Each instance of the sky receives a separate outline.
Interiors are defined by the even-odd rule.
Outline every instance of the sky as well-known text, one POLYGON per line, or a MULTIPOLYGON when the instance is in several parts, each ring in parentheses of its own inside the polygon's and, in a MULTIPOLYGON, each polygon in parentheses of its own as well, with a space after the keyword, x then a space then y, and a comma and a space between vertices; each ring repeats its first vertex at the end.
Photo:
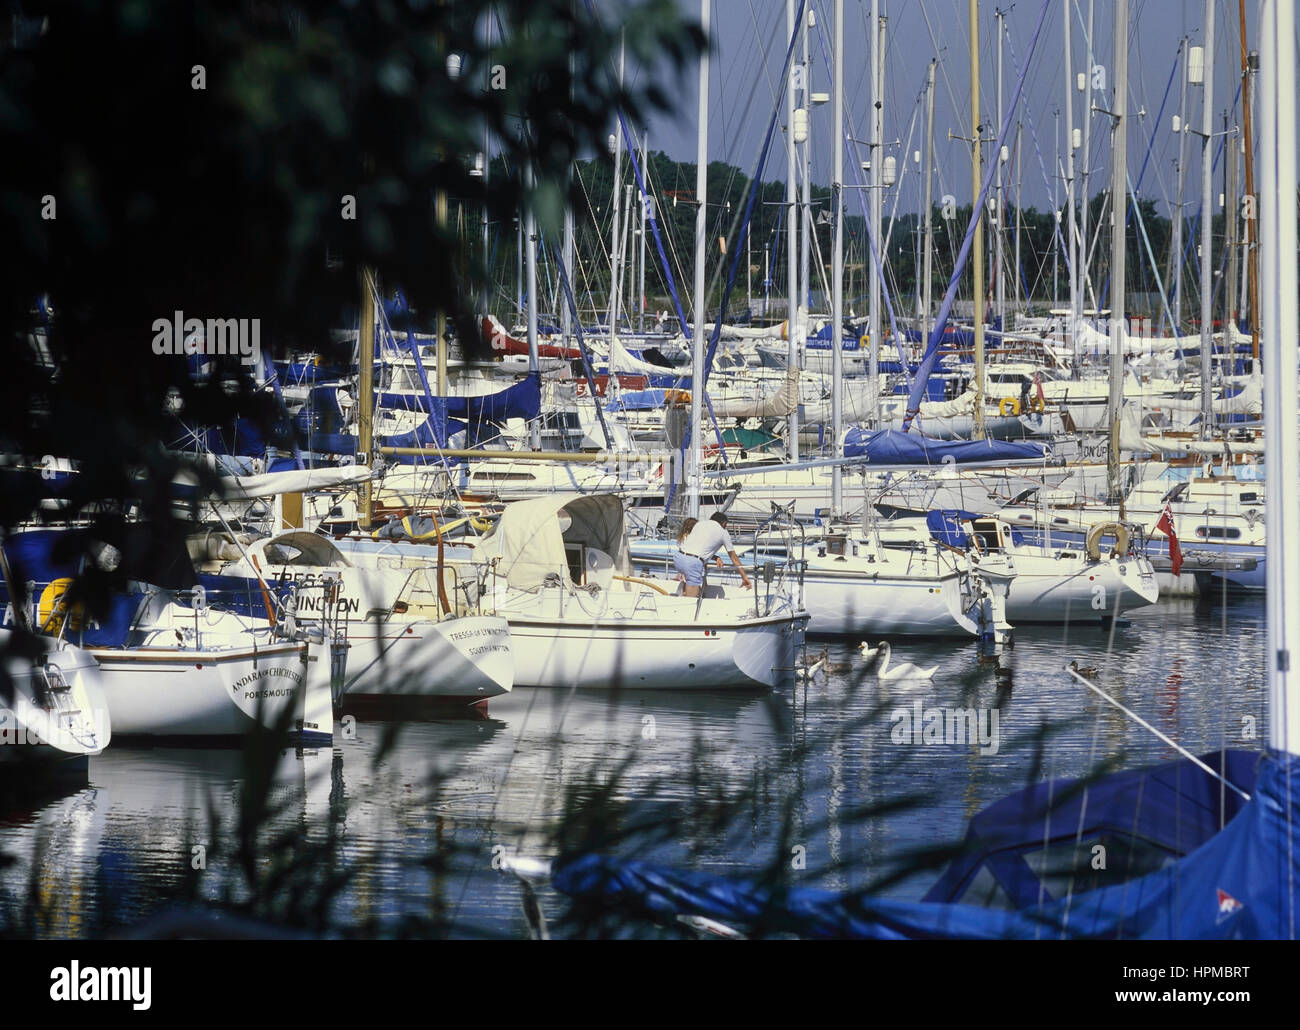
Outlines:
MULTIPOLYGON (((883 138, 901 170, 897 201, 899 213, 920 209, 921 176, 913 154, 924 149, 924 85, 929 59, 938 57, 935 106, 935 201, 948 192, 960 203, 970 203, 970 144, 949 137, 949 133, 970 137, 968 0, 878 0, 880 14, 887 19, 883 138)), ((1172 115, 1179 113, 1183 70, 1177 54, 1184 35, 1193 46, 1204 44, 1203 3, 1174 0, 1129 0, 1129 171, 1143 197, 1152 199, 1166 216, 1176 191, 1177 138, 1172 131, 1172 115)), ((785 0, 713 0, 709 158, 738 165, 752 174, 760 153, 787 40, 785 0)), ((1025 206, 1049 210, 1064 202, 1064 188, 1055 172, 1058 134, 1064 148, 1066 86, 1063 19, 1068 0, 1047 0, 1047 13, 1026 73, 1022 97, 1011 118, 1023 124, 1021 178, 1025 206)), ((1042 0, 980 1, 981 115, 987 137, 997 134, 997 8, 1004 11, 1003 66, 1004 104, 1009 105, 1043 5, 1042 0)), ((851 137, 868 138, 871 0, 845 0, 845 102, 851 137)), ((649 147, 690 163, 696 158, 697 71, 692 68, 679 77, 656 70, 678 100, 676 111, 648 120, 649 147)), ((1106 93, 1092 98, 1099 107, 1111 107, 1114 0, 1069 0, 1075 74, 1087 66, 1089 8, 1093 7, 1093 63, 1105 67, 1106 93)), ((1235 105, 1240 79, 1238 0, 1216 0, 1213 112, 1215 132, 1223 130, 1222 115, 1235 105)), ((831 92, 832 0, 810 0, 817 21, 810 37, 813 91, 831 92)), ((1110 117, 1094 112, 1087 155, 1089 194, 1105 189, 1110 173, 1110 117)), ((831 103, 812 110, 813 183, 828 184, 832 168, 831 103)), ((1185 136, 1188 198, 1200 197, 1199 136, 1185 136)), ((785 149, 778 137, 762 178, 785 180, 785 149)), ((1200 130, 1203 87, 1188 86, 1186 118, 1200 130)), ((1248 48, 1257 48, 1258 0, 1246 0, 1248 48)), ((1072 89, 1076 127, 1084 128, 1085 95, 1072 89)), ((683 12, 698 21, 700 0, 678 0, 683 12)), ((845 151, 846 181, 853 182, 853 154, 845 151)), ((1082 181, 1084 150, 1075 155, 1082 181)), ((1214 202, 1222 185, 1215 172, 1214 202)), ((785 122, 783 99, 777 133, 785 122)), ((895 197, 886 193, 886 214, 895 197)), ((1240 122, 1239 104, 1230 124, 1240 122)))

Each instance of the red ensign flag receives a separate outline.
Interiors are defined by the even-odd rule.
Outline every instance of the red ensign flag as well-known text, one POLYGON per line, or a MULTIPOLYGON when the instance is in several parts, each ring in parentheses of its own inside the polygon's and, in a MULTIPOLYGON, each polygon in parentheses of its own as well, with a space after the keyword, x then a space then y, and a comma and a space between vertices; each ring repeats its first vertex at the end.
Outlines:
POLYGON ((1179 575, 1182 563, 1182 558, 1177 538, 1175 533, 1171 511, 1168 503, 1155 527, 1169 538, 1169 550, 1172 571, 1175 576, 1179 575))

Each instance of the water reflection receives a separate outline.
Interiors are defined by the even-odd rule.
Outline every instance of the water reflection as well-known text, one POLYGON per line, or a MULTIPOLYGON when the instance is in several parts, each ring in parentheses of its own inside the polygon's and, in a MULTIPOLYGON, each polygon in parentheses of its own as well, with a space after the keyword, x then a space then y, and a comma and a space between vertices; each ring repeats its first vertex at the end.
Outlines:
MULTIPOLYGON (((839 889, 873 885, 894 896, 919 897, 934 879, 917 854, 962 837, 968 818, 989 802, 1041 777, 1082 775, 1108 761, 1129 767, 1171 758, 1172 750, 1063 671, 1070 660, 1095 669, 1098 687, 1192 750, 1263 746, 1265 696, 1263 603, 1236 600, 1210 609, 1177 602, 1133 613, 1126 625, 1021 629, 1013 647, 983 658, 977 644, 898 642, 895 660, 940 667, 932 681, 879 682, 854 645, 827 644, 824 672, 784 693, 522 691, 491 701, 486 717, 392 721, 357 718, 344 726, 331 750, 281 753, 260 773, 239 750, 113 748, 90 762, 88 786, 0 814, 0 849, 15 860, 0 870, 0 919, 8 930, 44 936, 96 935, 134 922, 177 901, 234 903, 267 915, 360 932, 524 936, 518 886, 492 867, 501 854, 596 845, 680 864, 743 874, 780 864, 805 882, 839 889), (241 802, 262 775, 270 784, 267 818, 257 834, 240 833, 241 802), (897 711, 943 713, 946 737, 899 739, 897 711), (951 739, 950 728, 969 710, 987 732, 996 713, 997 746, 951 739), (292 897, 313 875, 330 883, 292 897)), ((544 890, 540 901, 551 916, 563 903, 544 890)))

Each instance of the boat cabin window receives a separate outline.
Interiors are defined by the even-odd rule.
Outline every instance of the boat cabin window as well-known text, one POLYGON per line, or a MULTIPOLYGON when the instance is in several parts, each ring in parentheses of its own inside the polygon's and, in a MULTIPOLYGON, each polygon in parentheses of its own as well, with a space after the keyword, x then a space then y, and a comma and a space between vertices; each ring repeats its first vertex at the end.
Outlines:
POLYGON ((490 471, 474 472, 470 480, 477 481, 533 481, 537 478, 534 474, 525 472, 516 472, 490 471))
POLYGON ((311 538, 312 534, 298 534, 297 541, 285 540, 267 543, 263 549, 266 560, 273 565, 326 566, 344 565, 338 552, 330 542, 321 537, 319 544, 311 538))
POLYGON ((973 523, 974 535, 977 541, 979 549, 984 552, 993 552, 1001 549, 1002 544, 998 524, 993 521, 978 520, 973 523))
POLYGON ((1167 492, 1162 498, 1162 502, 1169 502, 1181 500, 1183 496, 1187 491, 1189 487, 1189 483, 1180 483, 1167 492))
POLYGON ((842 557, 846 555, 847 541, 846 535, 842 534, 836 534, 826 537, 826 553, 829 555, 842 557))
POLYGON ((1196 528, 1196 536, 1201 539, 1236 539, 1240 538, 1241 534, 1240 530, 1234 527, 1203 526, 1196 528))
POLYGON ((585 553, 585 546, 577 543, 565 543, 566 560, 572 582, 576 585, 583 585, 585 580, 585 570, 586 566, 585 553))

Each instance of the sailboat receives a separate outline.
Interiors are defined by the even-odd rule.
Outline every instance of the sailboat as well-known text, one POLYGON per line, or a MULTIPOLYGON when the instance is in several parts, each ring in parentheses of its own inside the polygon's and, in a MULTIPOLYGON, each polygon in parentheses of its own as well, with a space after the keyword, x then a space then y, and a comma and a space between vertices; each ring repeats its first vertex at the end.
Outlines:
MULTIPOLYGON (((27 623, 52 639, 68 643, 97 663, 99 689, 117 737, 235 739, 258 727, 283 730, 300 745, 328 743, 332 736, 331 669, 326 643, 280 632, 267 619, 245 619, 207 606, 201 591, 195 593, 196 576, 185 552, 165 556, 160 546, 147 559, 136 562, 119 550, 107 562, 118 562, 120 571, 135 578, 109 597, 107 612, 98 619, 70 594, 74 581, 85 571, 84 560, 66 560, 60 543, 69 531, 44 529, 16 533, 4 544, 5 559, 20 587, 7 589, 7 618, 27 623)), ((139 525, 136 539, 146 536, 148 527, 139 525)))
POLYGON ((788 679, 808 620, 790 583, 757 581, 752 591, 713 589, 714 596, 694 598, 679 594, 677 581, 632 574, 622 500, 611 494, 560 494, 509 505, 491 530, 473 546, 448 547, 448 564, 463 571, 461 580, 478 583, 482 603, 507 620, 517 660, 514 674, 516 686, 661 689, 770 688, 788 679))

